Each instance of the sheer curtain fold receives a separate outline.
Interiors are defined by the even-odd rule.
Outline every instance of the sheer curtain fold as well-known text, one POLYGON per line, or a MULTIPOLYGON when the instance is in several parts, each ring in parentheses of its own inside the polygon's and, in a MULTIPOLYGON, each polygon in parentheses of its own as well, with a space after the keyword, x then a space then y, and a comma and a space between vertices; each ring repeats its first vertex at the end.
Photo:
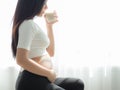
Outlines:
MULTIPOLYGON (((120 77, 120 67, 118 66, 101 67, 93 68, 92 69, 89 67, 78 67, 74 68, 70 66, 60 65, 58 66, 60 67, 56 67, 55 65, 55 69, 57 70, 58 77, 69 77, 78 78, 82 80, 84 82, 85 86, 85 90, 120 90, 120 85, 119 87, 120 80, 119 75, 120 77)), ((15 90, 15 82, 17 77, 19 73, 20 68, 18 66, 14 65, 6 67, 3 68, 0 68, 0 84, 1 82, 0 87, 0 89, 3 90, 15 90)))
POLYGON ((104 66, 100 67, 96 67, 92 68, 88 66, 89 67, 79 67, 75 68, 70 66, 61 65, 60 67, 59 65, 58 71, 58 75, 64 77, 72 77, 81 79, 85 84, 85 90, 120 90, 120 85, 119 87, 120 80, 119 75, 120 77, 120 67, 118 66, 114 66, 102 67, 104 66))

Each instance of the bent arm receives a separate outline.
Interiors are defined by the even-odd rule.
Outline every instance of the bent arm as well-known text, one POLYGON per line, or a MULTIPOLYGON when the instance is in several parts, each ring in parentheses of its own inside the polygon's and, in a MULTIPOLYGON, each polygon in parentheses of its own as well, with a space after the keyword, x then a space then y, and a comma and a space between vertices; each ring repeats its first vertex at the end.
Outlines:
POLYGON ((52 25, 46 25, 47 27, 47 31, 50 42, 50 44, 47 49, 47 51, 52 58, 54 55, 55 50, 54 37, 52 25))
POLYGON ((17 51, 16 58, 18 66, 19 65, 24 68, 24 69, 36 74, 39 75, 48 77, 50 74, 50 70, 42 66, 31 59, 28 58, 28 50, 22 49, 23 48, 18 48, 17 51))
POLYGON ((53 57, 55 52, 55 46, 54 39, 53 26, 57 21, 58 23, 58 21, 57 17, 58 18, 55 10, 54 13, 54 18, 55 18, 57 19, 55 21, 51 22, 47 22, 46 15, 45 18, 46 24, 48 36, 50 40, 50 44, 48 48, 47 49, 48 52, 51 57, 53 57))

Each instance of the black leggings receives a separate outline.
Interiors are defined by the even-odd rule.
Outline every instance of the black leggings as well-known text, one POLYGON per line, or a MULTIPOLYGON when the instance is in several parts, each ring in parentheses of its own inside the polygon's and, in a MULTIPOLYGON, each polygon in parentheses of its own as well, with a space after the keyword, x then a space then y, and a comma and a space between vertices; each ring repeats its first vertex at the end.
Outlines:
POLYGON ((54 83, 51 83, 46 77, 37 75, 32 73, 25 70, 21 72, 20 73, 17 79, 16 84, 16 90, 84 90, 84 84, 80 79, 72 78, 57 78, 54 83))

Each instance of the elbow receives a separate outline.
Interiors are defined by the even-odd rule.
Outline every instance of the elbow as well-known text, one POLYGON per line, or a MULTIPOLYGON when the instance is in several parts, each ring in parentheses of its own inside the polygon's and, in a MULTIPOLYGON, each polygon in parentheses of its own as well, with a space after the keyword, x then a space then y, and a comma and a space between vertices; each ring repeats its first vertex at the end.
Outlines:
POLYGON ((26 65, 26 64, 28 61, 27 53, 29 52, 23 49, 19 48, 18 50, 17 48, 16 58, 16 62, 19 66, 23 66, 26 65))
POLYGON ((54 50, 52 50, 48 48, 47 47, 47 51, 50 57, 53 57, 55 53, 54 50))
POLYGON ((48 51, 50 57, 53 57, 54 55, 54 51, 48 51))
POLYGON ((54 56, 54 52, 48 52, 50 57, 53 57, 54 56))
POLYGON ((16 62, 19 66, 21 62, 20 61, 19 57, 17 55, 16 58, 16 62))
POLYGON ((54 55, 54 53, 49 53, 50 57, 53 57, 54 55))
POLYGON ((22 66, 23 62, 21 59, 17 58, 16 59, 16 63, 20 66, 22 66))
POLYGON ((24 58, 17 57, 16 59, 16 63, 20 66, 23 67, 25 64, 27 60, 24 58))

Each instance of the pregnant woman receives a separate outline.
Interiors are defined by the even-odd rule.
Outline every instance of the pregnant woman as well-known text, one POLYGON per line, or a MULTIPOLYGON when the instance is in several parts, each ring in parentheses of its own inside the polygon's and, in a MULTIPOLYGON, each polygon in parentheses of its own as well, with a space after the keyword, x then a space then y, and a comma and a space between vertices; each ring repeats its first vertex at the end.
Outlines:
MULTIPOLYGON (((47 5, 47 1, 45 0, 18 0, 16 8, 13 19, 12 38, 12 44, 11 42, 12 47, 12 51, 13 55, 16 60, 17 64, 21 67, 21 70, 18 77, 16 81, 16 90, 84 90, 84 86, 83 82, 79 79, 71 78, 56 78, 56 74, 53 68, 51 61, 51 57, 55 56, 54 55, 54 39, 53 30, 52 26, 57 22, 57 20, 53 22, 48 22, 45 15, 44 14, 46 9, 48 8, 47 5), (44 15, 44 17, 46 22, 47 34, 40 28, 42 24, 38 24, 34 22, 35 17, 41 17, 44 15)), ((57 17, 56 14, 57 13, 54 13, 54 17, 57 18, 57 17)))

